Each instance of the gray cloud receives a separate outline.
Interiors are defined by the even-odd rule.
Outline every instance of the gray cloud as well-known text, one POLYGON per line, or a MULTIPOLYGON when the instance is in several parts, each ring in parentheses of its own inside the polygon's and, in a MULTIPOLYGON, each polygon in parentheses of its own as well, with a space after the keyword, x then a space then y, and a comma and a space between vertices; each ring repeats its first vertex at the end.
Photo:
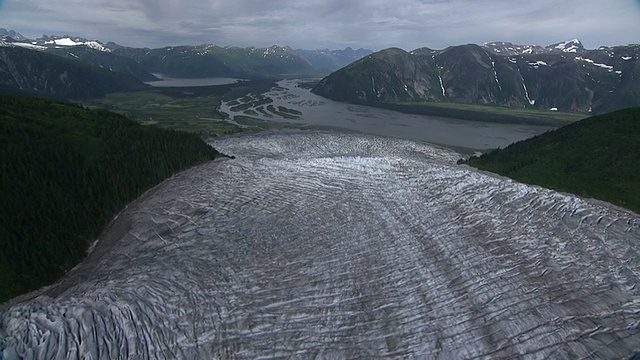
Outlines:
POLYGON ((511 0, 394 0, 345 0, 305 1, 283 0, 266 1, 256 0, 7 0, 0 12, 0 20, 3 27, 14 29, 28 36, 38 36, 42 34, 69 34, 94 38, 104 41, 115 41, 124 45, 156 47, 170 45, 211 43, 224 46, 228 45, 249 46, 289 45, 296 48, 321 48, 366 47, 376 50, 393 46, 409 50, 420 47, 443 48, 450 45, 498 40, 545 45, 576 37, 581 39, 587 47, 593 47, 640 42, 640 7, 635 0, 615 0, 608 2, 592 0, 543 0, 533 1, 511 0))

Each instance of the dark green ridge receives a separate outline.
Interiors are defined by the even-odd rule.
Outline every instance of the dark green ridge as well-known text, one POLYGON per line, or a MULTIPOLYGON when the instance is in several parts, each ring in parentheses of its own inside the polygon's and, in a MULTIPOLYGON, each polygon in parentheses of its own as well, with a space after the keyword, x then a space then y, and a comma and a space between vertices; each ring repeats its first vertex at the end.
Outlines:
POLYGON ((504 149, 498 149, 477 157, 472 157, 463 163, 508 177, 524 183, 533 184, 589 198, 599 199, 640 213, 640 106, 588 118, 547 133, 511 145, 504 149))
POLYGON ((91 110, 75 105, 30 98, 23 98, 0 95, 0 214, 0 302, 56 281, 84 258, 89 244, 96 239, 108 223, 124 206, 161 181, 182 170, 215 158, 219 153, 193 134, 138 124, 120 115, 104 110, 91 110))
POLYGON ((27 49, 7 47, 0 47, 0 93, 12 95, 28 95, 58 100, 90 98, 90 97, 101 96, 108 93, 143 88, 147 86, 129 74, 122 72, 117 72, 91 65, 73 58, 65 58, 46 52, 27 49))

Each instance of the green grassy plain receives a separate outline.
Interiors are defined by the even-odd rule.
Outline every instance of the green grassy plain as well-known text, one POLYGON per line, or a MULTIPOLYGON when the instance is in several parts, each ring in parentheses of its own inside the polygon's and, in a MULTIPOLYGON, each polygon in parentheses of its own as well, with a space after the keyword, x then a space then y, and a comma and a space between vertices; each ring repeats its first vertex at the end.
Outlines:
MULTIPOLYGON (((220 112, 218 107, 222 100, 227 101, 246 97, 251 93, 260 93, 268 91, 275 83, 271 80, 256 80, 248 82, 218 86, 179 88, 169 88, 151 87, 138 91, 113 93, 86 101, 82 105, 98 108, 104 108, 124 115, 133 120, 145 125, 153 124, 164 128, 168 128, 195 133, 204 138, 226 135, 243 131, 239 126, 224 121, 229 115, 220 112)), ((267 101, 265 97, 262 101, 267 101)))
POLYGON ((88 104, 97 107, 102 107, 122 114, 144 125, 154 124, 166 128, 173 128, 179 130, 193 132, 203 136, 219 136, 240 131, 238 127, 223 121, 217 121, 209 119, 224 119, 224 115, 217 110, 217 105, 220 100, 219 96, 212 95, 184 98, 175 98, 164 94, 144 91, 132 92, 113 93, 101 98, 94 99, 88 104))

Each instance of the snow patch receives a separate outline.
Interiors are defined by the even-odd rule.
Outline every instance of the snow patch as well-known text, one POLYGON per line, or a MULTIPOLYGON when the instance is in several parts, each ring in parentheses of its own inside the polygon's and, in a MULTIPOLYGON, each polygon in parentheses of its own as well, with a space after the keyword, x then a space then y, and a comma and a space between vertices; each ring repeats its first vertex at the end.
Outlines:
POLYGON ((501 92, 502 90, 502 88, 500 83, 498 79, 497 72, 495 68, 495 63, 496 62, 492 61, 492 68, 494 75, 495 82, 496 82, 500 90, 501 92))
POLYGON ((446 93, 445 89, 441 75, 439 75, 439 80, 442 92, 443 97, 446 97, 446 93))
POLYGON ((530 104, 531 105, 535 105, 535 100, 532 100, 529 95, 528 90, 523 80, 523 86, 525 93, 526 98, 530 104))
POLYGON ((537 68, 539 66, 548 66, 548 64, 546 62, 542 61, 537 61, 535 62, 529 62, 528 64, 529 66, 533 66, 537 68))
POLYGON ((68 47, 73 46, 78 46, 83 45, 93 49, 105 52, 110 52, 110 49, 106 48, 100 43, 96 41, 89 41, 79 42, 74 40, 70 38, 59 38, 61 39, 56 39, 45 42, 45 45, 66 46, 68 47))
POLYGON ((110 52, 111 50, 103 46, 103 45, 96 41, 89 41, 84 43, 82 43, 86 46, 93 49, 105 52, 110 52))
POLYGON ((535 100, 532 100, 529 95, 528 90, 526 86, 525 81, 521 74, 519 69, 518 68, 518 73, 520 76, 525 94, 526 98, 530 105, 535 105, 535 100))
POLYGON ((46 41, 45 44, 50 45, 69 46, 74 46, 83 44, 81 43, 76 42, 69 38, 63 38, 61 39, 57 39, 49 41, 46 41))
POLYGON ((584 61, 589 63, 595 66, 611 70, 613 69, 613 66, 607 65, 608 64, 597 63, 593 60, 585 58, 579 56, 575 58, 577 59, 576 60, 584 61))
POLYGON ((37 45, 32 44, 28 43, 15 42, 10 44, 11 45, 19 47, 37 50, 46 50, 47 48, 43 46, 37 45))

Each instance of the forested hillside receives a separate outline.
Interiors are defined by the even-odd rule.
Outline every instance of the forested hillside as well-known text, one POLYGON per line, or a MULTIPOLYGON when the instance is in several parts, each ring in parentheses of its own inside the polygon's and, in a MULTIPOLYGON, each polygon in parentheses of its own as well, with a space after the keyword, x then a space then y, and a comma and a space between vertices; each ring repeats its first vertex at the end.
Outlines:
POLYGON ((171 130, 142 126, 122 116, 103 110, 90 110, 74 105, 35 99, 4 96, 0 97, 0 214, 0 302, 56 280, 83 259, 88 246, 100 233, 113 216, 128 203, 162 180, 183 169, 215 158, 219 154, 195 135, 171 130))
POLYGON ((126 48, 122 47, 113 50, 114 54, 134 60, 149 72, 154 73, 160 73, 166 76, 181 78, 232 77, 250 77, 279 76, 283 74, 315 74, 319 72, 306 59, 289 47, 272 46, 267 48, 259 48, 221 47, 209 44, 194 46, 174 46, 155 49, 126 48))
POLYGON ((144 88, 146 86, 142 82, 126 72, 117 72, 91 65, 75 58, 65 58, 41 51, 12 47, 0 47, 0 93, 15 95, 16 94, 27 94, 59 100, 68 99, 76 99, 99 96, 113 92, 144 88))
POLYGON ((478 157, 472 157, 466 162, 470 165, 509 177, 525 183, 535 184, 550 188, 583 196, 602 200, 619 205, 640 213, 640 108, 636 107, 588 118, 545 134, 513 144, 504 149, 499 149, 478 157))
POLYGON ((74 46, 70 47, 56 47, 48 48, 45 52, 72 60, 76 60, 88 65, 96 69, 99 68, 107 70, 113 73, 128 74, 141 81, 157 81, 159 79, 150 73, 132 59, 122 57, 106 51, 102 51, 86 46, 74 46))

